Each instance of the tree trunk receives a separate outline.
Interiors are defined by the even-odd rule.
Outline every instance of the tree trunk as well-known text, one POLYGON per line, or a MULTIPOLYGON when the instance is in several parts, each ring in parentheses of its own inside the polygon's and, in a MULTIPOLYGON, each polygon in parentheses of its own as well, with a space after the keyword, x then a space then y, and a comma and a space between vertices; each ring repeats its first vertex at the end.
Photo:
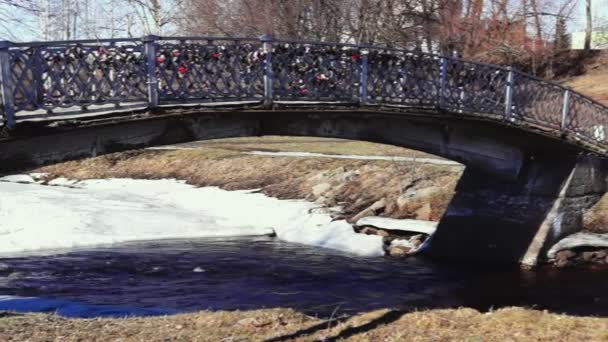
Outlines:
POLYGON ((584 52, 589 53, 591 49, 592 30, 593 30, 592 16, 591 5, 592 0, 586 0, 586 17, 587 21, 585 38, 584 47, 584 52))
POLYGON ((531 0, 531 4, 534 17, 536 33, 536 39, 534 43, 534 52, 538 52, 539 48, 538 50, 539 45, 543 48, 544 44, 542 33, 542 26, 538 8, 537 1, 535 0, 531 0))

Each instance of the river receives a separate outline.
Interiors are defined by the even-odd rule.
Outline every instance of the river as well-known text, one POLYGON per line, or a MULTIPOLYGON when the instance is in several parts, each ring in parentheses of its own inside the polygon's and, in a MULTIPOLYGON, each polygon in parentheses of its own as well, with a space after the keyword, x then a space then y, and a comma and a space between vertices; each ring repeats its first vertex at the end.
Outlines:
POLYGON ((58 182, 54 186, 16 183, 14 179, 0 184, 0 310, 55 312, 68 316, 88 317, 167 314, 200 310, 225 310, 287 307, 323 317, 348 314, 386 307, 404 310, 469 307, 485 310, 507 306, 525 306, 572 314, 608 316, 608 270, 539 268, 529 272, 509 266, 440 263, 419 257, 403 259, 378 256, 377 238, 356 234, 331 220, 328 215, 311 213, 312 205, 298 201, 281 201, 243 192, 230 192, 217 189, 198 189, 176 181, 141 181, 115 180, 72 183, 58 182), (278 237, 263 236, 274 229, 278 237))
POLYGON ((387 257, 362 257, 330 249, 285 242, 269 237, 238 237, 125 243, 106 248, 89 248, 62 254, 3 259, 0 274, 0 295, 9 295, 0 301, 0 310, 37 311, 58 312, 63 315, 80 317, 144 315, 205 310, 242 310, 264 308, 287 307, 324 318, 334 314, 347 314, 387 307, 405 310, 440 308, 472 307, 481 310, 506 306, 523 306, 573 314, 608 316, 608 271, 578 269, 562 270, 543 268, 526 272, 515 267, 443 264, 420 258, 399 259, 387 257))

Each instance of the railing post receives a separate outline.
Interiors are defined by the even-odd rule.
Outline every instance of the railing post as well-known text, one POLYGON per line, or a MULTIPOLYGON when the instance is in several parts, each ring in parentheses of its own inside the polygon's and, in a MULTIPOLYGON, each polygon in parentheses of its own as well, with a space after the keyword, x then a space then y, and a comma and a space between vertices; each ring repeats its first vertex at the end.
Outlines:
POLYGON ((567 120, 569 112, 569 107, 570 95, 571 91, 567 88, 564 92, 561 117, 561 129, 562 131, 566 130, 567 120))
POLYGON ((360 82, 359 97, 359 102, 361 106, 367 105, 368 99, 368 87, 369 65, 369 50, 361 50, 361 62, 360 77, 359 84, 360 82))
POLYGON ((439 81, 438 98, 438 104, 439 108, 443 108, 444 106, 445 90, 447 78, 447 59, 444 57, 440 57, 440 77, 439 81))
POLYGON ((14 99, 11 76, 11 61, 9 48, 13 45, 8 41, 0 41, 0 90, 2 98, 2 103, 4 111, 4 117, 6 126, 10 129, 14 128, 15 124, 14 99))
POLYGON ((157 107, 159 103, 158 88, 158 79, 156 73, 157 69, 156 60, 156 41, 159 37, 152 35, 147 36, 143 37, 145 56, 146 54, 147 78, 148 101, 149 108, 153 108, 157 107))
POLYGON ((272 107, 273 99, 273 74, 272 59, 273 43, 272 45, 273 38, 271 35, 267 34, 260 37, 260 41, 263 43, 263 51, 265 55, 264 70, 264 106, 268 108, 272 107))
POLYGON ((505 91, 505 119, 510 121, 512 113, 513 94, 514 76, 514 72, 513 67, 509 66, 508 68, 506 88, 505 91))

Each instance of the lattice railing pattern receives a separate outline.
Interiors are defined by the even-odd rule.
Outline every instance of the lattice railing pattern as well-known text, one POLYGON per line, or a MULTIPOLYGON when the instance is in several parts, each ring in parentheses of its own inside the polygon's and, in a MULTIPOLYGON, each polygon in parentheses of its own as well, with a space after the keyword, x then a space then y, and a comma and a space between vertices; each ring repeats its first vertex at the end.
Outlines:
POLYGON ((508 76, 508 69, 488 65, 466 62, 454 59, 447 58, 441 62, 441 70, 445 69, 445 73, 440 75, 439 80, 441 93, 440 98, 442 108, 456 112, 461 112, 485 114, 499 116, 505 116, 505 100, 508 76))
POLYGON ((573 141, 583 141, 608 153, 608 107, 563 87, 505 67, 465 61, 460 59, 410 51, 359 45, 277 40, 267 36, 260 38, 190 37, 163 37, 148 36, 142 39, 117 39, 30 43, 0 42, 0 114, 5 125, 12 128, 21 121, 35 117, 45 119, 68 114, 77 118, 97 110, 108 112, 127 104, 141 108, 153 108, 160 105, 216 102, 248 105, 253 103, 270 109, 274 102, 286 105, 290 103, 318 105, 320 101, 357 106, 381 106, 441 109, 441 112, 460 116, 492 118, 509 125, 526 125, 552 132, 558 137, 566 137, 573 141))
POLYGON ((608 108, 597 103, 579 94, 572 93, 569 99, 569 108, 568 112, 572 114, 567 115, 566 128, 575 134, 575 137, 588 141, 597 142, 604 144, 608 143, 608 108))
POLYGON ((136 101, 146 101, 146 74, 144 57, 141 44, 127 45, 101 45, 42 46, 24 49, 17 49, 10 51, 11 68, 15 110, 53 109, 58 107, 87 106, 97 104, 115 104, 136 101))
POLYGON ((513 115, 518 119, 551 129, 560 129, 562 124, 562 113, 564 102, 564 98, 565 88, 553 83, 545 82, 516 72, 514 83, 513 92, 513 115))
POLYGON ((160 41, 156 47, 156 63, 159 82, 159 94, 161 99, 169 102, 190 101, 204 102, 221 101, 235 101, 262 98, 264 93, 263 77, 264 57, 260 41, 235 41, 192 40, 188 41, 160 41))
POLYGON ((273 74, 273 89, 275 100, 282 101, 334 101, 355 103, 359 100, 360 65, 361 53, 359 49, 346 46, 326 45, 318 45, 302 43, 279 42, 274 45, 272 62, 273 74))
POLYGON ((404 51, 384 50, 372 49, 369 53, 369 81, 368 86, 369 102, 379 104, 410 105, 423 106, 436 105, 438 100, 438 78, 440 72, 438 68, 438 58, 432 55, 420 54, 404 51))

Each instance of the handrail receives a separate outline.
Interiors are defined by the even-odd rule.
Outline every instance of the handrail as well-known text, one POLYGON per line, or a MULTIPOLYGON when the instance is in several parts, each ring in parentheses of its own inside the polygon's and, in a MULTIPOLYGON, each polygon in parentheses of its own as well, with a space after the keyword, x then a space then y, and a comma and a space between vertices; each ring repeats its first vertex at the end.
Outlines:
POLYGON ((73 118, 122 108, 126 105, 153 108, 162 105, 221 102, 250 104, 253 100, 268 108, 278 103, 296 102, 300 105, 304 103, 332 102, 362 107, 369 106, 434 107, 442 111, 473 118, 480 117, 511 125, 530 125, 575 143, 582 143, 603 154, 608 154, 608 107, 565 86, 538 78, 506 66, 468 61, 461 58, 383 46, 281 39, 271 37, 151 36, 140 38, 68 40, 43 42, 0 42, 0 113, 4 126, 13 129, 21 122, 34 118, 51 119, 67 115, 73 118))

